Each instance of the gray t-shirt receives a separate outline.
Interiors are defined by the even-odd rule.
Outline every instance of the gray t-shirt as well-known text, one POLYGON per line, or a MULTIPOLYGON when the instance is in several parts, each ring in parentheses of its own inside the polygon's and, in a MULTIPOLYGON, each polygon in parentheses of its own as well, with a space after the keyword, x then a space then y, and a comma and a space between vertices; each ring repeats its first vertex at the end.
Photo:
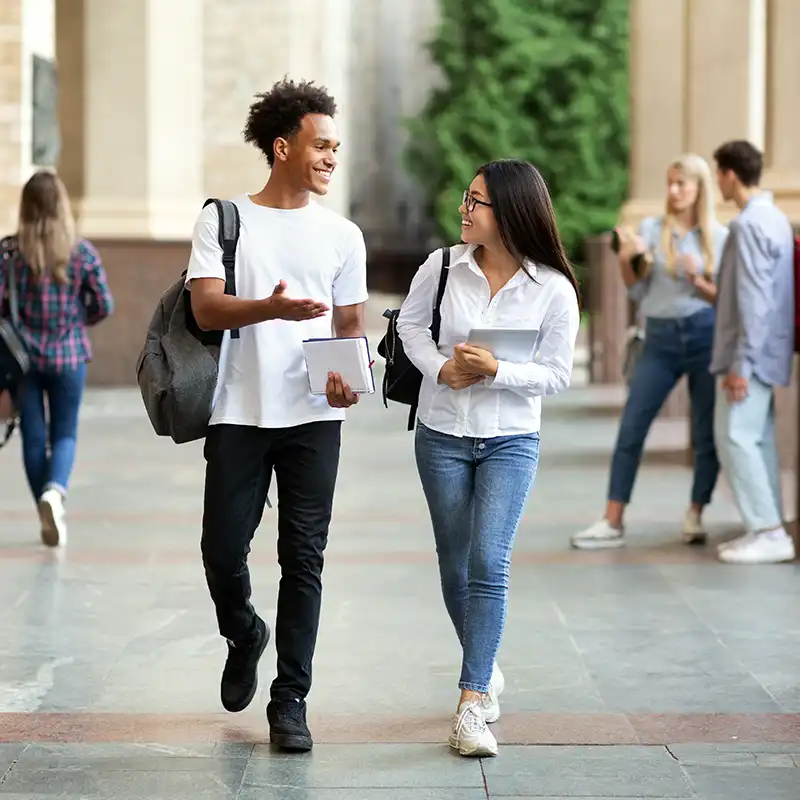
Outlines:
MULTIPOLYGON (((638 306, 638 312, 642 317, 667 318, 685 318, 711 306, 687 280, 678 265, 674 275, 668 272, 665 255, 661 249, 661 241, 663 217, 647 217, 640 223, 638 232, 655 257, 648 275, 629 288, 629 295, 638 306)), ((700 272, 706 270, 699 227, 681 236, 674 232, 676 256, 683 254, 693 254, 698 260, 700 272)), ((728 233, 727 227, 718 222, 714 222, 714 263, 712 267, 713 275, 717 274, 723 249, 728 233)))

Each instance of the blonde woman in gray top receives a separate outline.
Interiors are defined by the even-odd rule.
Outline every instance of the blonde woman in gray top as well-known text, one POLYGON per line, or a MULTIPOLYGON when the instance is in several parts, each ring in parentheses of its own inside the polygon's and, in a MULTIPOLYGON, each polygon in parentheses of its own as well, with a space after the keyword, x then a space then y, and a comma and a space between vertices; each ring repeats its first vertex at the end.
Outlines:
POLYGON ((619 547, 624 544, 623 513, 630 500, 645 440, 654 419, 678 381, 686 374, 691 398, 694 475, 690 503, 683 521, 683 540, 689 544, 705 543, 706 536, 701 519, 702 510, 710 502, 719 471, 713 431, 715 383, 709 371, 713 341, 715 314, 713 305, 717 291, 715 280, 727 231, 715 218, 713 179, 708 163, 701 157, 690 153, 677 158, 667 169, 665 214, 642 220, 635 242, 623 244, 619 252, 622 278, 645 321, 645 345, 633 375, 613 455, 606 510, 601 519, 572 537, 573 548, 588 549, 619 547), (649 259, 638 258, 649 253, 649 259))

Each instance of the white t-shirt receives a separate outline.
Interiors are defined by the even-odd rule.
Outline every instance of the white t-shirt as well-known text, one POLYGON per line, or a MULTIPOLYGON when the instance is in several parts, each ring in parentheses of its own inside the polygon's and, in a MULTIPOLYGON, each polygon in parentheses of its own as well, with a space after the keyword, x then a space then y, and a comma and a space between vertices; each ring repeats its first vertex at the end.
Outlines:
MULTIPOLYGON (((293 298, 311 298, 332 307, 363 303, 367 300, 365 243, 360 229, 353 223, 313 201, 303 208, 286 210, 258 206, 245 194, 232 199, 240 211, 240 231, 235 268, 237 297, 256 300, 270 296, 281 279, 287 283, 286 295, 293 298)), ((304 339, 333 336, 331 312, 322 317, 301 322, 272 320, 241 328, 239 339, 231 340, 228 330, 223 334, 218 381, 210 424, 230 424, 278 429, 317 421, 345 419, 344 410, 331 408, 324 396, 311 396, 302 346, 304 339)), ((186 282, 199 278, 225 278, 221 249, 218 240, 218 213, 213 203, 202 210, 194 229, 186 282)))

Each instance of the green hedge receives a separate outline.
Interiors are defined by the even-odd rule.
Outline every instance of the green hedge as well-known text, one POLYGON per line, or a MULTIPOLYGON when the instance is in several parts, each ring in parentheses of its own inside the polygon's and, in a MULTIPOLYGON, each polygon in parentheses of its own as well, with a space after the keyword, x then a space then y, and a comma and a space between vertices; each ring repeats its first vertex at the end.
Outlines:
POLYGON ((550 186, 562 235, 572 259, 582 261, 582 239, 613 226, 627 189, 628 125, 628 0, 440 0, 441 21, 429 48, 444 80, 418 118, 410 122, 411 139, 406 154, 407 167, 423 185, 439 235, 447 241, 457 241, 460 234, 459 199, 481 163, 500 157, 524 157, 538 166, 550 186))

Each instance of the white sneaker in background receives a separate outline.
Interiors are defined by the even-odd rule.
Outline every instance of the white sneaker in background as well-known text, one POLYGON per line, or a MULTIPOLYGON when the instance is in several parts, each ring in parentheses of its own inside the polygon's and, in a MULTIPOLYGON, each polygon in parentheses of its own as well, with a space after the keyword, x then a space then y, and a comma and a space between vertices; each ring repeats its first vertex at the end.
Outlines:
POLYGON ((682 530, 684 543, 690 545, 696 545, 705 544, 707 538, 707 534, 702 524, 700 515, 691 506, 686 512, 684 517, 682 530))
POLYGON ((571 547, 578 549, 601 549, 622 547, 624 543, 624 527, 618 528, 613 527, 606 519, 602 519, 571 537, 571 547))
POLYGON ((497 664, 495 663, 490 681, 488 693, 482 699, 480 704, 483 717, 485 722, 490 724, 495 722, 500 718, 501 714, 499 702, 499 695, 504 691, 505 685, 504 677, 497 664))
POLYGON ((717 545, 717 549, 718 553, 726 549, 738 547, 748 544, 755 539, 756 534, 752 533, 747 533, 731 540, 722 542, 717 545))
POLYGON ((497 755, 498 747, 495 737, 488 728, 483 716, 480 703, 475 700, 462 702, 457 713, 453 716, 449 744, 451 748, 458 750, 459 754, 466 757, 487 757, 497 755))
POLYGON ((67 528, 65 518, 65 513, 62 494, 57 489, 48 489, 42 495, 38 504, 38 509, 41 526, 41 537, 44 544, 50 547, 56 547, 66 544, 67 534, 67 528))
POLYGON ((735 546, 730 546, 719 551, 718 558, 725 563, 740 564, 765 564, 789 562, 794 560, 796 555, 794 542, 787 532, 782 528, 754 535, 747 541, 735 546))

